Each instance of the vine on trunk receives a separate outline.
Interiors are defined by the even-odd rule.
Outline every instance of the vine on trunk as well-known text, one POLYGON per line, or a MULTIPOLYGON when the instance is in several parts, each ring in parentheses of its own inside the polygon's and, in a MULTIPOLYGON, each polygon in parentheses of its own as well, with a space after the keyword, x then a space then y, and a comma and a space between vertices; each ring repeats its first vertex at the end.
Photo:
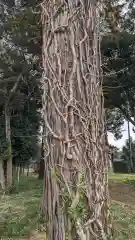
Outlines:
POLYGON ((92 0, 79 0, 44 0, 42 4, 43 40, 43 63, 44 73, 42 81, 44 91, 43 98, 43 107, 47 138, 44 142, 46 151, 45 166, 44 191, 42 209, 46 218, 48 240, 52 240, 56 239, 63 240, 67 239, 71 240, 78 238, 82 240, 97 239, 106 239, 110 232, 110 228, 108 202, 108 181, 107 177, 108 163, 108 154, 106 150, 104 120, 102 88, 101 59, 100 53, 99 16, 100 2, 92 0))

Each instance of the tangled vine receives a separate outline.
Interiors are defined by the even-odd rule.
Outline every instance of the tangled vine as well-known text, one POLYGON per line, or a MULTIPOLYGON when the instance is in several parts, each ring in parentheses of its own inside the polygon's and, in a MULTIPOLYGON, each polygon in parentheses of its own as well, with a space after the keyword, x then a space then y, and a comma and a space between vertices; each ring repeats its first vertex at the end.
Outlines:
POLYGON ((43 64, 44 72, 42 82, 44 92, 43 97, 43 111, 47 137, 44 141, 46 151, 45 162, 44 196, 42 209, 46 218, 47 236, 48 240, 52 240, 79 239, 83 240, 96 239, 106 239, 110 232, 110 227, 108 205, 108 182, 107 178, 108 160, 108 154, 106 150, 103 103, 100 46, 99 21, 100 2, 95 0, 44 0, 42 4, 43 44, 43 64))

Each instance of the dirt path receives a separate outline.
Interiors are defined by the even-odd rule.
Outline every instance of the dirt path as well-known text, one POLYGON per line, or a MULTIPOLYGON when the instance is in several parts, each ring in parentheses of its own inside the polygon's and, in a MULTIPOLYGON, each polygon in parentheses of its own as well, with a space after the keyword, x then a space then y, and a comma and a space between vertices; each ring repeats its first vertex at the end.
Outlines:
POLYGON ((112 182, 109 183, 110 193, 111 198, 112 200, 122 202, 127 204, 131 204, 135 205, 135 185, 131 185, 123 183, 118 183, 117 181, 117 183, 112 181, 112 182))

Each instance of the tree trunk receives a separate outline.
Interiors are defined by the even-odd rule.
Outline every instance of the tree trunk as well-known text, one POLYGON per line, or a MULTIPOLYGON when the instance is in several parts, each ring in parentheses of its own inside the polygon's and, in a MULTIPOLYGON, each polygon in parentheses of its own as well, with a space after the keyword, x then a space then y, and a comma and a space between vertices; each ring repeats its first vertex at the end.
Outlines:
POLYGON ((4 171, 3 162, 4 161, 0 160, 0 185, 2 190, 5 190, 5 182, 4 171))
POLYGON ((5 130, 6 134, 7 148, 7 153, 8 157, 7 162, 7 184, 8 186, 12 185, 12 151, 11 136, 10 118, 10 111, 8 101, 8 99, 5 104, 5 130))
POLYGON ((19 184, 20 181, 20 166, 18 166, 17 169, 17 178, 19 184))
POLYGON ((29 175, 29 163, 27 166, 27 178, 29 175))
POLYGON ((41 152, 39 167, 38 173, 38 177, 39 179, 43 179, 44 177, 44 170, 45 166, 44 151, 44 140, 45 136, 44 138, 45 133, 45 129, 43 125, 42 143, 41 152))
POLYGON ((45 167, 44 160, 44 159, 45 158, 41 157, 39 165, 38 174, 38 179, 43 179, 44 177, 44 165, 45 167))
POLYGON ((43 87, 44 91, 43 98, 43 103, 44 119, 47 130, 47 138, 44 144, 47 149, 47 154, 45 164, 44 191, 42 206, 42 212, 45 214, 47 226, 47 240, 53 240, 76 239, 76 237, 83 240, 96 239, 105 239, 111 234, 111 230, 108 206, 108 181, 107 177, 108 165, 108 155, 105 138, 104 117, 102 90, 102 83, 100 53, 99 20, 99 14, 100 4, 95 1, 83 1, 68 0, 63 2, 59 0, 49 1, 44 0, 42 5, 43 9, 42 20, 43 18, 43 66, 44 70, 43 81, 43 87))

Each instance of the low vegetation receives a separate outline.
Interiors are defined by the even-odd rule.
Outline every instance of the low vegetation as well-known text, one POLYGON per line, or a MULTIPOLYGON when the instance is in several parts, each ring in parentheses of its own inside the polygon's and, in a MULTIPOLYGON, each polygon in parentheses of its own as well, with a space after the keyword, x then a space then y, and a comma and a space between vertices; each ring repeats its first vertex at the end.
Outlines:
POLYGON ((116 173, 118 174, 110 173, 109 176, 109 180, 112 181, 120 182, 127 183, 125 182, 129 183, 131 181, 133 182, 131 183, 135 182, 135 174, 124 174, 118 173, 120 174, 116 173))
POLYGON ((114 201, 112 204, 112 210, 113 220, 114 230, 115 238, 113 239, 120 240, 134 240, 135 238, 135 205, 134 207, 129 204, 126 204, 118 202, 118 203, 114 201))
MULTIPOLYGON (((7 190, 6 194, 1 194, 0 201, 0 239, 3 240, 29 240, 45 240, 45 235, 44 222, 42 216, 38 213, 40 213, 40 204, 42 193, 42 181, 38 180, 34 177, 23 177, 20 179, 20 183, 15 182, 12 188, 8 189, 7 190)), ((135 175, 118 175, 112 174, 110 177, 110 189, 112 201, 111 212, 112 212, 114 229, 115 237, 114 239, 119 240, 130 240, 134 239, 135 233, 135 206, 134 202, 135 190, 134 183, 135 185, 135 175), (132 192, 129 197, 127 189, 132 192), (119 191, 121 187, 121 192, 119 191)))
MULTIPOLYGON (((40 211, 39 207, 40 205, 42 189, 42 183, 35 178, 27 178, 27 179, 23 177, 18 185, 18 183, 14 184, 13 188, 8 189, 9 194, 8 194, 1 196, 0 201, 0 234, 1 240, 14 239, 19 239, 17 240, 26 239, 33 239, 35 238, 31 238, 37 233, 38 237, 40 235, 39 233, 43 231, 42 218, 39 213, 40 211)), ((44 237, 41 238, 44 239, 44 237)))

